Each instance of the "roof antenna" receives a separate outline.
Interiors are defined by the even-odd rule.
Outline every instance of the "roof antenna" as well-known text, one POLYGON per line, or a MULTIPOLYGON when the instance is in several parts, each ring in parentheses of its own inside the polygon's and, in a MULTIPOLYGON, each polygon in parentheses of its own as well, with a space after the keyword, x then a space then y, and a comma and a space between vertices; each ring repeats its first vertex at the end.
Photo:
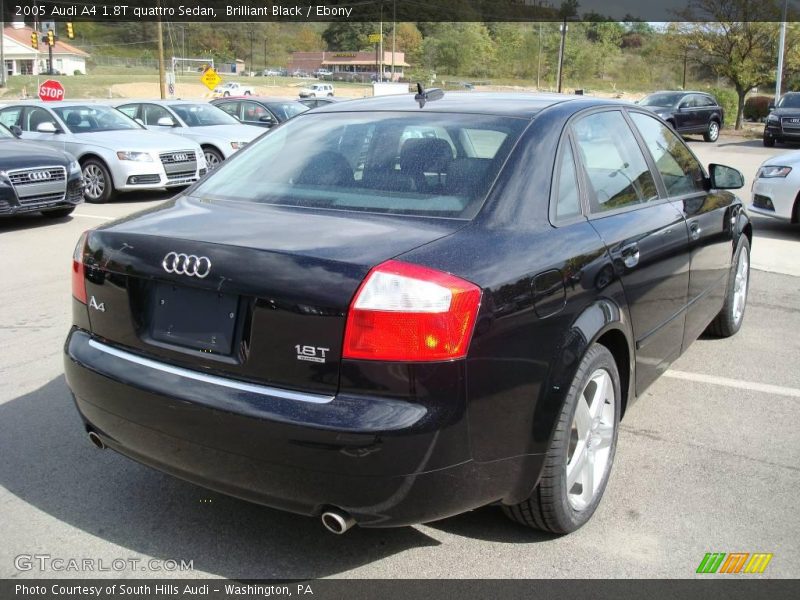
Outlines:
POLYGON ((414 98, 419 104, 420 108, 423 108, 426 102, 438 100, 444 96, 444 91, 439 88, 432 88, 428 90, 425 90, 420 81, 417 84, 417 93, 414 98))

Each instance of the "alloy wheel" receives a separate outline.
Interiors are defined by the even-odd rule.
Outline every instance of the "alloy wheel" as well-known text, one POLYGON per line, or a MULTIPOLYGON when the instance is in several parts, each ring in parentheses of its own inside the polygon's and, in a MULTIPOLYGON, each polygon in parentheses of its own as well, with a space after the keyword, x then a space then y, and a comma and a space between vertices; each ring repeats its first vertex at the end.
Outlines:
POLYGON ((204 155, 207 167, 209 171, 214 169, 219 166, 221 162, 219 156, 214 152, 209 151, 205 151, 204 155))
POLYGON ((719 126, 716 122, 712 121, 709 125, 709 139, 712 141, 716 141, 719 136, 719 126))
POLYGON ((566 473, 567 500, 572 508, 577 511, 585 510, 592 503, 602 484, 608 468, 615 431, 615 393, 614 386, 610 373, 604 369, 598 369, 592 375, 578 399, 571 428, 566 473))
POLYGON ((83 174, 85 186, 84 191, 85 193, 90 199, 95 200, 101 197, 105 190, 106 182, 104 174, 99 166, 94 164, 87 164, 83 170, 83 174))
POLYGON ((745 308, 747 296, 749 273, 749 254, 746 247, 742 247, 737 264, 734 283, 734 294, 732 312, 734 322, 738 325, 742 318, 745 308))

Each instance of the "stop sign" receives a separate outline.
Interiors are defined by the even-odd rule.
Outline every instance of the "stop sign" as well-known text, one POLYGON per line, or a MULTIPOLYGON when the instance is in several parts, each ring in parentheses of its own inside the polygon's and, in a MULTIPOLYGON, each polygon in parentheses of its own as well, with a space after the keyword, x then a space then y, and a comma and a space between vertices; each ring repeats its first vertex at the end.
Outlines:
POLYGON ((40 85, 38 94, 40 99, 43 101, 58 101, 63 100, 65 96, 65 92, 64 88, 60 82, 53 80, 47 80, 40 85))

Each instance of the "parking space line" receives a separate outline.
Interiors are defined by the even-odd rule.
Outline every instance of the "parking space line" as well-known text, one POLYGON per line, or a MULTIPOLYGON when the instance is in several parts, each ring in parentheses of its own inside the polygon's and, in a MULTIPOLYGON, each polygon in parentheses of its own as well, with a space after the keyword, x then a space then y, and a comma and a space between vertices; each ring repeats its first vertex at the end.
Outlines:
POLYGON ((91 215, 79 213, 75 213, 71 216, 78 217, 89 218, 93 219, 104 220, 112 220, 116 218, 117 217, 112 217, 95 215, 91 215))
POLYGON ((796 398, 800 398, 800 389, 735 379, 703 374, 674 370, 670 369, 665 372, 664 376, 687 381, 691 381, 760 392, 791 397, 796 398))

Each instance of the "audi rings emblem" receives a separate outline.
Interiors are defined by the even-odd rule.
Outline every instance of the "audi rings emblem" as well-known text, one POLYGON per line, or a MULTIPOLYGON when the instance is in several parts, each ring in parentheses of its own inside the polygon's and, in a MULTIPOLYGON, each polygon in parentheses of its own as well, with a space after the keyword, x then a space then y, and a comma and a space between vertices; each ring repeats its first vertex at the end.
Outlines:
POLYGON ((177 253, 173 251, 167 254, 162 261, 162 266, 167 273, 172 273, 204 279, 210 273, 211 265, 210 259, 204 256, 189 255, 182 253, 177 253))
POLYGON ((52 177, 49 171, 33 171, 28 174, 29 180, 36 181, 43 181, 48 180, 52 177))

